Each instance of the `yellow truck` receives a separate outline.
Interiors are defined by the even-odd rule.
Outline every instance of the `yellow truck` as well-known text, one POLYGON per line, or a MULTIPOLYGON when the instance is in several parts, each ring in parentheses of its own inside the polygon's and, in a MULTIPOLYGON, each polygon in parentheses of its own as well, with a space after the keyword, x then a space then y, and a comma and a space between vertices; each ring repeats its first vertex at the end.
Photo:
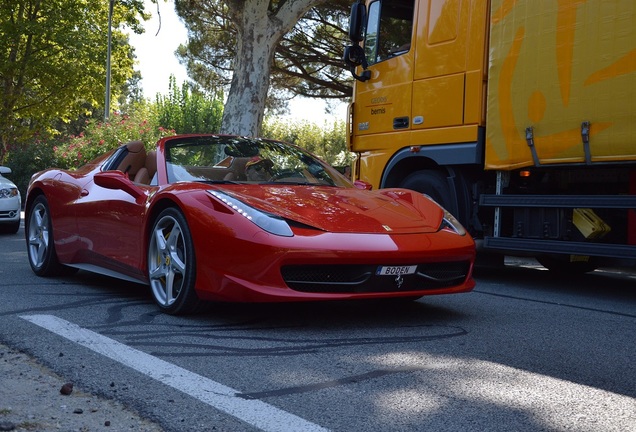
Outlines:
POLYGON ((428 194, 454 214, 474 236, 481 252, 535 257, 545 266, 554 270, 584 272, 603 265, 633 266, 636 260, 636 1, 630 0, 360 0, 352 5, 349 33, 351 45, 345 48, 344 59, 356 79, 348 121, 349 147, 357 156, 352 176, 377 188, 405 187, 428 194))

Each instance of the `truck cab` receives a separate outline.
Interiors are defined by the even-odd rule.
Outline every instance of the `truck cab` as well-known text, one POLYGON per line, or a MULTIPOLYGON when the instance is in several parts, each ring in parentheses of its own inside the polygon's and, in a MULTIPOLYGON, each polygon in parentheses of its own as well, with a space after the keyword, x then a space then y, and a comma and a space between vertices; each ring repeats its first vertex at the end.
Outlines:
POLYGON ((473 235, 482 251, 535 256, 555 269, 591 269, 604 262, 636 262, 636 112, 632 107, 636 96, 636 3, 625 1, 608 2, 603 0, 542 2, 540 9, 532 0, 359 0, 352 5, 349 34, 351 45, 346 48, 344 59, 356 80, 348 119, 349 147, 357 155, 354 176, 377 187, 404 187, 428 194, 454 214, 473 235))

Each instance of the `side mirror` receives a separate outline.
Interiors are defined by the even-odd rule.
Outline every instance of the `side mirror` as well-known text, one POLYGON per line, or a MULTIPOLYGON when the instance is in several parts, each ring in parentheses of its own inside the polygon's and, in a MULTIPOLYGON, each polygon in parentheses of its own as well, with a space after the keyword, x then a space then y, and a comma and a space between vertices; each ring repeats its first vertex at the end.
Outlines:
POLYGON ((373 186, 369 183, 361 180, 356 180, 354 181, 354 185, 357 189, 366 190, 372 190, 373 186))
POLYGON ((9 167, 1 166, 0 167, 0 174, 2 175, 11 174, 12 172, 12 171, 9 167))
POLYGON ((120 171, 113 170, 111 171, 104 171, 94 175, 94 181, 97 186, 112 190, 121 190, 127 193, 136 199, 145 195, 144 191, 133 183, 126 174, 120 171))
POLYGON ((345 49, 343 59, 344 63, 348 66, 353 77, 358 80, 364 82, 371 78, 371 72, 365 68, 368 66, 365 55, 364 50, 361 46, 357 45, 346 46, 345 49), (363 71, 361 75, 357 75, 355 71, 355 67, 362 65, 365 70, 363 71))
POLYGON ((349 27, 349 38, 353 44, 357 44, 363 40, 366 23, 366 7, 363 1, 359 0, 359 1, 353 4, 351 9, 349 27))
POLYGON ((349 35, 352 45, 345 47, 343 59, 346 66, 348 66, 353 77, 357 80, 364 82, 371 78, 371 72, 366 70, 368 66, 363 48, 358 44, 364 40, 366 28, 367 15, 366 6, 363 0, 359 0, 352 5, 351 9, 349 25, 349 35), (357 75, 355 70, 357 66, 362 66, 364 71, 361 75, 357 75))
POLYGON ((352 67, 356 67, 362 65, 365 59, 364 54, 364 50, 358 45, 354 45, 350 46, 346 46, 343 57, 344 62, 347 66, 352 67))

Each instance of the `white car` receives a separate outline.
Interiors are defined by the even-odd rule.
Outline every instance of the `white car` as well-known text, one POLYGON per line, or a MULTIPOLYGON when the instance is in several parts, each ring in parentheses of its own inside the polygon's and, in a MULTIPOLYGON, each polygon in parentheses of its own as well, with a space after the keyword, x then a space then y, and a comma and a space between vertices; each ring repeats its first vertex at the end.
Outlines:
POLYGON ((11 169, 0 165, 0 233, 16 233, 20 228, 21 197, 17 187, 14 183, 3 176, 11 173, 11 169))

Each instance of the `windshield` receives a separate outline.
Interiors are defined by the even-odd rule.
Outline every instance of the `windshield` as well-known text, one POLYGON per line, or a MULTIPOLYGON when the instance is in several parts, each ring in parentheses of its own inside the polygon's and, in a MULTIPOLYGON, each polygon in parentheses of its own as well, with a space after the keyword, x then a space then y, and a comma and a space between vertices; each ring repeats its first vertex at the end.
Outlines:
POLYGON ((336 170, 298 147, 272 140, 224 136, 199 136, 178 138, 167 142, 165 149, 168 179, 170 183, 186 181, 196 181, 214 183, 241 183, 264 184, 275 183, 319 185, 352 187, 351 183, 336 170))

